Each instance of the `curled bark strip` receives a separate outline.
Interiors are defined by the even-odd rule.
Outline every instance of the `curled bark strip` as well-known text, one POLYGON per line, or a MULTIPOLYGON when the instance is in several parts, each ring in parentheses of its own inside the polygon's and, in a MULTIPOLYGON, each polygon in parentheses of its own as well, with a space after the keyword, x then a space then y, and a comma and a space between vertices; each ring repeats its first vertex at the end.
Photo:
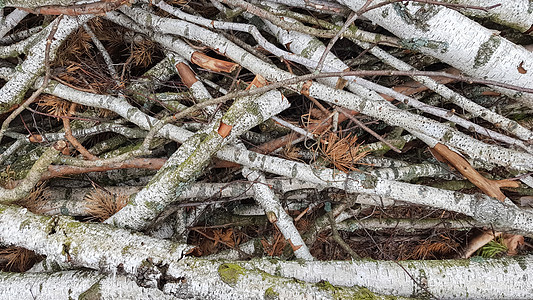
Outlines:
POLYGON ((312 84, 312 80, 309 80, 304 83, 300 92, 302 94, 306 96, 310 96, 309 90, 313 83, 312 84))
POLYGON ((175 65, 175 66, 183 83, 189 88, 195 83, 198 81, 194 73, 189 66, 182 62, 179 63, 175 65))
MULTIPOLYGON (((348 80, 341 77, 339 77, 336 82, 335 87, 337 89, 343 89, 348 84, 348 80)), ((347 68, 343 70, 344 72, 349 71, 350 71, 350 68, 347 68)))
POLYGON ((221 72, 230 73, 237 68, 238 64, 231 62, 221 60, 210 57, 200 52, 197 51, 192 54, 191 58, 191 62, 206 69, 216 72, 221 72))
POLYGON ((129 3, 129 0, 105 0, 100 2, 72 5, 67 6, 55 5, 49 5, 38 7, 33 9, 21 7, 17 7, 20 9, 34 14, 49 15, 66 15, 73 16, 89 14, 102 15, 108 12, 116 9, 122 5, 129 3))
POLYGON ((494 232, 490 230, 486 230, 479 234, 471 240, 469 242, 466 249, 464 250, 462 256, 461 254, 461 258, 469 258, 478 250, 494 239, 498 237, 503 233, 499 232, 494 232))
POLYGON ((260 75, 256 75, 253 80, 250 84, 246 89, 247 90, 251 89, 255 87, 257 88, 262 87, 267 85, 268 83, 264 77, 260 75))
POLYGON ((506 197, 500 190, 501 187, 519 187, 519 182, 508 180, 491 180, 484 177, 477 172, 463 157, 451 150, 446 146, 438 142, 433 149, 431 149, 434 154, 436 153, 437 158, 439 156, 449 163, 471 182, 483 191, 486 195, 496 198, 501 201, 504 201, 506 197))
POLYGON ((232 126, 226 124, 222 122, 221 122, 218 129, 218 133, 221 137, 226 138, 230 133, 232 129, 232 126))

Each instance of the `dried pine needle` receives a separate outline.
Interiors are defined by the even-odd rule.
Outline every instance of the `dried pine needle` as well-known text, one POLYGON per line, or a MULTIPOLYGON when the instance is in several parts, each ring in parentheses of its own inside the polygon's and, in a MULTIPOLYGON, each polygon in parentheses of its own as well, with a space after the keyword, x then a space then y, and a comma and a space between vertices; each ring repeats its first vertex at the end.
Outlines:
POLYGON ((86 206, 89 214, 96 220, 100 221, 100 222, 104 221, 116 213, 123 208, 127 204, 128 200, 128 196, 123 194, 113 194, 105 191, 101 189, 95 188, 95 190, 85 196, 86 206))
POLYGON ((339 170, 346 173, 352 171, 358 170, 355 166, 359 160, 366 156, 368 153, 357 141, 357 136, 353 136, 349 135, 345 137, 341 138, 332 133, 329 133, 324 140, 321 140, 320 149, 326 160, 339 170))

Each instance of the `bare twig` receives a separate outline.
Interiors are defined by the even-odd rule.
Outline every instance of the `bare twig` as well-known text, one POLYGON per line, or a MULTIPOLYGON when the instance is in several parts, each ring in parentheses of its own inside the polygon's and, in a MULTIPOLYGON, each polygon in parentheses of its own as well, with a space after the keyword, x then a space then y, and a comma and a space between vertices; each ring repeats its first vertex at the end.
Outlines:
POLYGON ((30 106, 44 90, 48 84, 50 77, 50 63, 49 59, 50 55, 50 47, 54 36, 58 28, 60 22, 62 18, 62 14, 60 16, 56 18, 55 22, 51 29, 49 34, 46 40, 45 55, 44 61, 45 63, 45 75, 42 83, 40 87, 20 106, 14 111, 10 115, 2 124, 0 131, 0 142, 2 138, 10 123, 24 110, 30 106))

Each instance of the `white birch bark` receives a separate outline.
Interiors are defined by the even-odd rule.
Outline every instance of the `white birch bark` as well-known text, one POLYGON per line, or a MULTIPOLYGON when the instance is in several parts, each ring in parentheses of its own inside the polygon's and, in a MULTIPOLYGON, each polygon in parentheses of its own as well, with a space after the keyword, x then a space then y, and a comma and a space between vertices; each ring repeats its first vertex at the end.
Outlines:
MULTIPOLYGON (((363 299, 367 298, 376 299, 386 299, 386 296, 373 293, 365 288, 353 286, 332 286, 327 283, 310 283, 303 281, 295 281, 294 277, 278 276, 275 272, 270 273, 254 267, 248 268, 233 262, 203 260, 190 258, 169 266, 168 273, 186 279, 180 282, 164 284, 163 291, 180 297, 193 296, 198 299, 234 299, 238 300, 257 299, 363 299)), ((306 268, 306 272, 311 271, 306 268)))
MULTIPOLYGON (((56 159, 59 154, 59 150, 52 146, 47 148, 41 156, 36 161, 26 176, 15 188, 11 189, 7 189, 0 187, 0 202, 12 202, 23 198, 27 196, 30 192, 40 180, 42 173, 47 170, 48 166, 56 159)), ((63 141, 62 145, 66 145, 63 141)))
POLYGON ((365 286, 374 292, 402 296, 421 296, 429 291, 434 297, 446 299, 471 297, 476 298, 496 298, 525 299, 532 293, 531 276, 527 276, 533 260, 530 256, 497 260, 469 261, 432 261, 382 262, 365 260, 345 262, 288 262, 272 260, 256 260, 245 262, 228 262, 217 260, 210 261, 190 257, 185 259, 182 254, 188 250, 188 246, 143 236, 101 224, 86 224, 62 217, 53 218, 34 215, 24 209, 1 205, 0 224, 0 241, 5 244, 17 245, 37 252, 55 260, 106 272, 122 272, 127 275, 136 277, 138 282, 150 287, 156 287, 163 274, 167 280, 162 288, 164 292, 175 296, 204 297, 208 299, 238 299, 259 298, 274 292, 281 298, 295 297, 299 299, 318 299, 344 295, 359 296, 370 293, 355 286, 365 286), (324 289, 324 285, 314 284, 322 281, 331 284, 333 288, 324 289), (413 277, 417 280, 424 288, 413 282, 413 277), (293 278, 304 281, 295 284, 293 278), (160 266, 168 265, 166 270, 160 266))
POLYGON ((515 29, 521 32, 524 32, 530 29, 533 24, 533 8, 531 1, 527 0, 508 0, 504 1, 494 0, 444 0, 444 2, 468 6, 488 7, 497 6, 485 11, 478 9, 464 8, 458 7, 459 11, 469 16, 472 16, 480 18, 486 18, 492 21, 515 29))
MULTIPOLYGON (((11 106, 20 102, 26 92, 45 69, 45 51, 48 35, 44 35, 44 38, 39 41, 32 47, 23 63, 21 63, 12 77, 0 90, 0 112, 6 112, 11 106)), ((55 58, 57 50, 64 40, 75 30, 85 22, 90 20, 88 15, 74 17, 66 16, 61 20, 55 33, 50 46, 49 58, 51 62, 55 58)), ((49 32, 55 22, 52 22, 44 32, 49 32)))
POLYGON ((266 185, 266 180, 264 175, 262 172, 251 170, 245 167, 242 171, 243 176, 247 178, 250 182, 255 182, 252 187, 255 195, 254 198, 263 208, 270 222, 276 225, 285 238, 288 240, 297 258, 305 260, 313 260, 313 257, 294 224, 292 218, 287 214, 272 190, 269 186, 266 185))
POLYGON ((532 266, 533 260, 531 256, 497 259, 422 261, 407 261, 401 262, 385 261, 381 262, 364 260, 345 262, 306 262, 302 264, 295 262, 278 262, 271 264, 267 260, 257 261, 252 261, 246 267, 256 267, 269 273, 311 282, 326 281, 334 285, 347 286, 359 285, 367 287, 373 292, 400 296, 422 298, 427 297, 441 299, 529 299, 533 289, 533 280, 529 270, 532 266))
MULTIPOLYGON (((374 91, 381 92, 420 110, 451 121, 465 128, 510 144, 515 144, 532 153, 533 150, 522 142, 485 128, 455 115, 446 110, 430 106, 415 99, 360 78, 347 77, 348 81, 348 89, 361 97, 383 101, 382 97, 374 91)), ((461 107, 466 109, 477 117, 481 117, 493 123, 525 140, 533 140, 533 132, 523 127, 517 123, 474 103, 443 85, 428 77, 413 76, 414 79, 421 82, 461 107)), ((295 53, 303 56, 317 62, 323 54, 326 48, 321 41, 314 37, 306 34, 281 29, 268 21, 264 21, 270 32, 277 37, 279 42, 295 53)), ((367 43, 355 41, 373 54, 399 70, 408 71, 414 70, 409 65, 382 50, 367 43)), ((329 51, 324 62, 324 71, 342 71, 350 68, 329 51)), ((332 87, 336 86, 338 78, 323 78, 316 80, 332 87)), ((284 16, 284 21, 291 23, 296 21, 284 16)), ((306 65, 312 71, 315 65, 306 65)))
POLYGON ((422 177, 450 177, 451 171, 437 164, 413 164, 408 166, 402 167, 397 167, 381 168, 369 171, 369 173, 378 178, 391 180, 404 181, 408 181, 422 177))
POLYGON ((406 202, 459 212, 472 217, 483 224, 491 224, 504 231, 510 230, 533 237, 533 214, 520 209, 515 206, 503 203, 494 198, 482 195, 470 195, 434 188, 378 178, 373 176, 355 172, 347 174, 328 169, 317 169, 305 164, 260 154, 249 155, 247 151, 226 147, 218 152, 217 157, 239 163, 252 168, 288 177, 342 189, 349 193, 358 193, 373 194, 384 197, 388 197, 406 202))
POLYGON ((169 295, 165 295, 161 290, 140 287, 133 281, 121 275, 107 276, 94 271, 66 271, 50 273, 12 273, 0 272, 0 298, 5 300, 62 299, 155 299, 177 299, 169 295))
MULTIPOLYGON (((485 196, 480 197, 451 192, 427 187, 402 183, 396 181, 378 180, 377 182, 381 184, 379 188, 369 189, 350 185, 345 187, 341 178, 340 182, 337 176, 347 176, 342 174, 333 176, 330 174, 322 179, 316 176, 313 169, 308 166, 290 161, 268 157, 252 152, 238 149, 232 146, 227 146, 218 152, 216 157, 241 164, 267 172, 311 182, 323 185, 338 182, 337 187, 342 189, 346 188, 348 192, 360 192, 393 198, 407 202, 441 208, 460 212, 473 217, 483 223, 493 223, 497 226, 501 223, 501 229, 514 228, 527 234, 532 226, 529 214, 508 207, 497 200, 485 196), (263 162, 276 161, 268 164, 263 162), (297 170, 303 168, 301 172, 297 170), (483 207, 478 204, 488 206, 483 207)), ((148 129, 153 119, 122 100, 109 96, 96 95, 78 91, 59 84, 53 84, 48 90, 53 94, 81 104, 109 109, 115 112, 143 128, 148 129)), ((193 134, 174 125, 166 125, 160 132, 161 136, 165 136, 177 141, 183 142, 193 134)))
MULTIPOLYGON (((392 125, 402 127, 414 133, 423 133, 447 145, 460 150, 475 159, 480 159, 520 170, 528 170, 533 168, 533 155, 518 152, 491 145, 485 144, 466 135, 451 129, 448 125, 439 123, 424 117, 400 110, 386 101, 374 101, 370 99, 364 99, 346 91, 333 89, 318 83, 313 83, 309 88, 309 95, 362 113, 382 120, 392 125)), ((260 74, 270 81, 277 81, 290 78, 294 76, 258 59, 234 44, 222 36, 200 27, 183 21, 161 18, 138 9, 121 8, 131 17, 145 26, 168 33, 177 34, 187 38, 199 41, 224 54, 256 74, 260 74)), ((303 84, 293 85, 298 90, 302 90, 303 84)), ((113 20, 115 15, 108 14, 109 19, 113 20)))
MULTIPOLYGON (((533 133, 528 129, 522 126, 517 122, 504 117, 472 101, 442 84, 440 84, 432 78, 423 76, 412 76, 413 79, 423 84, 443 97, 453 103, 463 108, 472 114, 472 117, 480 117, 498 126, 510 133, 515 135, 519 138, 526 141, 533 139, 533 133)), ((408 71, 413 70, 413 67, 399 59, 396 58, 377 46, 371 46, 370 44, 358 41, 354 41, 359 45, 366 49, 371 53, 389 65, 399 70, 408 71)))
MULTIPOLYGON (((487 197, 478 197, 421 186, 407 184, 394 181, 380 180, 376 182, 384 184, 374 189, 365 189, 351 185, 346 187, 348 192, 361 192, 393 198, 407 202, 441 208, 460 212, 473 217, 483 223, 493 223, 502 230, 514 228, 521 232, 528 233, 532 227, 529 214, 509 207, 494 199, 487 197), (483 207, 478 204, 488 206, 483 207)), ((308 166, 285 160, 277 161, 275 166, 261 162, 280 159, 268 157, 252 152, 238 149, 231 146, 227 146, 217 153, 216 157, 238 163, 267 172, 311 182, 323 185, 338 181, 337 176, 347 176, 342 174, 333 176, 329 175, 322 179, 314 175, 314 171, 308 166), (297 168, 304 168, 299 172, 297 168)), ((144 114, 138 109, 133 107, 124 101, 110 96, 93 95, 72 89, 59 84, 53 84, 49 90, 55 95, 69 99, 81 104, 109 109, 116 112, 141 127, 148 129, 153 119, 144 114)), ((172 125, 167 125, 161 129, 161 135, 183 143, 192 133, 172 125)), ((336 187, 345 189, 341 179, 336 187)))
MULTIPOLYGON (((72 0, 33 0, 27 1, 29 0, 4 0, 1 5, 0 8, 5 6, 6 7, 16 7, 33 8, 37 8, 43 6, 52 5, 67 6, 72 4, 72 0)), ((93 2, 97 2, 93 0, 91 1, 85 1, 88 3, 93 2)))
POLYGON ((186 186, 202 172, 203 166, 207 165, 212 155, 225 144, 249 129, 263 122, 272 116, 280 112, 289 106, 288 100, 276 91, 270 91, 261 96, 238 99, 220 121, 212 124, 208 132, 201 132, 194 135, 173 154, 145 188, 135 195, 127 206, 106 221, 107 223, 139 230, 147 225, 170 203, 177 197, 186 186), (233 127, 229 136, 222 136, 216 131, 222 123, 233 127))
POLYGON ((364 218, 366 219, 357 220, 351 219, 336 223, 337 230, 339 230, 352 232, 358 230, 365 229, 377 231, 382 230, 401 230, 407 232, 415 232, 421 230, 435 230, 439 229, 454 230, 470 230, 475 227, 483 227, 482 225, 472 220, 452 220, 430 219, 422 219, 418 220, 412 219, 400 219, 378 218, 364 218))
POLYGON ((137 284, 147 287, 155 288, 163 285, 163 292, 178 297, 212 299, 255 299, 277 294, 281 298, 294 297, 306 299, 315 299, 330 298, 336 295, 373 295, 368 290, 355 287, 337 287, 333 289, 324 289, 321 285, 294 281, 293 279, 270 275, 259 270, 247 270, 230 262, 222 263, 216 261, 204 263, 200 260, 194 258, 183 260, 184 253, 191 248, 186 245, 148 237, 100 224, 90 224, 78 222, 64 217, 45 217, 35 215, 24 209, 2 205, 0 217, 0 243, 20 246, 46 256, 51 260, 62 262, 69 262, 75 266, 84 267, 115 274, 120 273, 136 279, 137 284))
POLYGON ((28 13, 24 11, 19 9, 16 9, 13 11, 0 22, 0 38, 2 38, 12 29, 25 17, 29 14, 28 13))
POLYGON ((67 262, 79 267, 84 267, 114 274, 123 273, 132 276, 146 286, 157 286, 157 282, 165 272, 161 267, 165 261, 179 261, 191 247, 184 244, 173 243, 169 241, 152 238, 102 224, 85 223, 79 222, 67 217, 52 217, 35 215, 24 208, 0 205, 0 243, 22 247, 42 255, 46 255, 48 259, 54 260, 62 263, 67 262), (147 278, 143 274, 151 274, 147 278))
MULTIPOLYGON (((460 70, 473 77, 487 79, 524 87, 528 87, 533 80, 533 72, 520 72, 520 66, 526 70, 533 70, 533 54, 521 46, 516 45, 466 17, 457 11, 437 5, 410 2, 406 3, 394 3, 367 12, 363 15, 404 40, 404 45, 413 49, 434 57, 460 70)), ((530 107, 533 107, 533 94, 517 92, 509 89, 497 88, 507 95, 514 97, 530 107)), ((366 1, 362 0, 339 0, 356 12, 366 1)))
MULTIPOLYGON (((86 204, 84 197, 95 189, 93 188, 65 187, 47 187, 44 192, 49 200, 42 208, 43 214, 50 215, 88 216, 86 204)), ((240 199, 253 197, 254 193, 250 188, 250 184, 237 182, 228 184, 222 183, 194 183, 190 185, 175 199, 177 203, 188 202, 185 200, 200 201, 212 198, 225 198, 240 199)), ((311 183, 307 183, 290 179, 275 178, 273 179, 267 179, 266 183, 279 195, 283 195, 288 192, 303 189, 320 189, 321 187, 311 183)), ((143 187, 127 186, 106 186, 105 190, 113 194, 121 194, 129 196, 140 191, 143 187)))

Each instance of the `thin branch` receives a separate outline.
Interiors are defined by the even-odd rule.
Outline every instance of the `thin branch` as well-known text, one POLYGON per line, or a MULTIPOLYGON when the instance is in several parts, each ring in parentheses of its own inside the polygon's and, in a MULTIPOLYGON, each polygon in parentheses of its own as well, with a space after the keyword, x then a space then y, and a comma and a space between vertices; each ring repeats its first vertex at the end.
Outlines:
POLYGON ((10 115, 2 124, 2 126, 0 129, 0 142, 2 138, 10 123, 24 110, 30 106, 44 90, 47 86, 50 78, 50 49, 54 36, 57 31, 60 22, 63 17, 62 15, 57 17, 54 24, 51 29, 46 40, 45 53, 44 61, 45 65, 45 73, 44 78, 40 87, 20 106, 14 111, 10 115))

